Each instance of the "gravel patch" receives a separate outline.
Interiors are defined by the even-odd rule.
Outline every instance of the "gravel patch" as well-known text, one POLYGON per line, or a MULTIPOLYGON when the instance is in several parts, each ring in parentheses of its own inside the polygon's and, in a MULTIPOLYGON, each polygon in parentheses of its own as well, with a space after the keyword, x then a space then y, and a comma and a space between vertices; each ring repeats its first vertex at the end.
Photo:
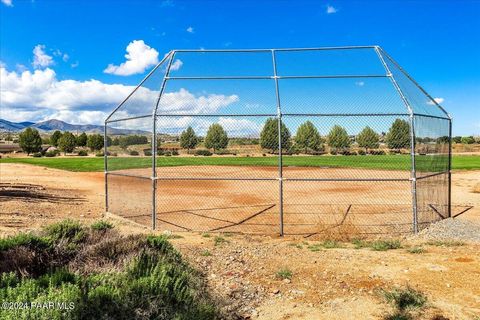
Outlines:
POLYGON ((421 231, 416 235, 411 237, 412 239, 433 240, 444 240, 463 241, 480 243, 480 224, 469 221, 450 218, 447 218, 431 225, 427 228, 421 231))

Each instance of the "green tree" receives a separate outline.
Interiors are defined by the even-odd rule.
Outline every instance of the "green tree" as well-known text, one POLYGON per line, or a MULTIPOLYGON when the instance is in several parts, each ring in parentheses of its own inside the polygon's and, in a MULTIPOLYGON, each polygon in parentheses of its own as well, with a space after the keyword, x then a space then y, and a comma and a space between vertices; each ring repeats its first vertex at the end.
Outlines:
POLYGON ((52 134, 52 136, 50 138, 50 144, 53 146, 58 147, 58 141, 61 137, 62 135, 61 131, 57 130, 52 134))
POLYGON ((27 127, 19 136, 19 144, 23 151, 27 153, 28 156, 30 153, 37 152, 41 151, 42 140, 39 133, 36 129, 28 128, 27 127))
POLYGON ((379 147, 379 137, 377 133, 372 129, 368 126, 367 126, 358 134, 357 139, 358 146, 366 149, 364 150, 368 153, 368 149, 375 149, 379 147))
POLYGON ((220 124, 212 124, 209 128, 207 132, 207 134, 205 138, 205 147, 210 149, 214 149, 214 154, 217 150, 226 148, 228 144, 228 138, 227 134, 223 128, 220 124))
POLYGON ((330 131, 327 137, 328 145, 335 150, 340 149, 344 150, 349 148, 351 144, 351 141, 346 130, 342 127, 338 125, 335 125, 330 131))
POLYGON ((125 137, 121 137, 119 141, 119 146, 121 149, 126 150, 128 148, 129 144, 129 142, 127 138, 125 137))
POLYGON ((461 143, 464 144, 471 144, 475 143, 475 140, 473 136, 465 136, 461 138, 461 143))
POLYGON ((75 136, 71 133, 67 131, 62 134, 62 136, 58 141, 58 146, 60 150, 64 152, 65 156, 68 152, 69 153, 73 152, 76 146, 76 140, 75 136))
MULTIPOLYGON (((263 149, 270 149, 273 153, 279 149, 278 126, 278 119, 274 118, 270 118, 266 120, 260 136, 260 144, 263 149)), ((291 135, 289 130, 283 122, 281 124, 281 138, 282 150, 289 150, 291 147, 291 135)))
POLYGON ((87 139, 87 147, 91 149, 93 151, 100 150, 103 148, 104 144, 104 138, 102 135, 98 134, 91 134, 93 135, 89 135, 87 139))
POLYGON ((78 136, 77 139, 77 146, 81 147, 85 147, 87 144, 87 140, 88 138, 85 132, 84 132, 78 136))
POLYGON ((295 143, 300 149, 304 149, 304 153, 308 153, 308 150, 318 151, 323 150, 323 142, 321 137, 316 127, 315 127, 311 121, 307 121, 300 125, 297 130, 295 137, 295 143))
POLYGON ((410 148, 410 127, 407 121, 400 119, 396 119, 393 123, 388 132, 386 138, 387 144, 390 149, 395 149, 410 148))
POLYGON ((194 149, 197 146, 198 142, 198 138, 195 133, 193 129, 189 126, 186 130, 181 133, 180 140, 180 146, 185 149, 187 149, 187 153, 189 153, 190 149, 194 149))
POLYGON ((454 136, 452 139, 453 142, 456 143, 461 143, 461 141, 462 137, 460 136, 454 136))

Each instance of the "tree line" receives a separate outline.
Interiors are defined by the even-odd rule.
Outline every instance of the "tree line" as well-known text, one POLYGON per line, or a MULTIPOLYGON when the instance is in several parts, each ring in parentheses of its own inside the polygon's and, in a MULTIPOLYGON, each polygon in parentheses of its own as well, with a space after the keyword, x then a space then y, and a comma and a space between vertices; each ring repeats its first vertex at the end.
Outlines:
MULTIPOLYGON (((306 121, 298 127, 296 134, 292 137, 290 131, 283 121, 280 126, 280 137, 282 149, 289 152, 294 150, 308 154, 308 153, 323 152, 326 144, 330 147, 331 151, 338 152, 343 152, 348 150, 354 142, 348 134, 345 128, 338 125, 333 126, 329 133, 325 138, 321 136, 318 130, 311 121, 306 121)), ((386 136, 386 140, 387 144, 390 149, 401 149, 410 147, 410 131, 408 122, 400 119, 395 120, 386 136)), ((279 120, 275 118, 268 118, 260 134, 260 146, 272 152, 277 152, 279 148, 279 120)), ((227 147, 229 140, 227 133, 220 124, 212 124, 209 128, 204 140, 204 144, 207 149, 212 149, 216 152, 227 147)), ((356 143, 367 152, 372 149, 377 149, 380 145, 380 135, 367 125, 355 138, 356 143)), ((196 134, 192 127, 189 127, 180 134, 180 146, 188 152, 192 149, 195 149, 202 139, 196 134)))

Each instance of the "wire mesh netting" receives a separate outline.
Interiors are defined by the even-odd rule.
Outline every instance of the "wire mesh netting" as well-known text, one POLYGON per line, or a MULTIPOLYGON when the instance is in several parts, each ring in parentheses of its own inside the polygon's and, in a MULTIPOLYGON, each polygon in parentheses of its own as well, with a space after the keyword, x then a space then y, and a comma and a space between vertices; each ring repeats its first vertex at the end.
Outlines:
POLYGON ((356 47, 303 49, 204 51, 180 50, 171 52, 106 120, 105 142, 107 210, 142 224, 156 228, 180 231, 208 231, 271 234, 331 235, 346 236, 378 234, 399 234, 413 232, 450 215, 450 119, 443 109, 389 56, 379 47, 356 47))

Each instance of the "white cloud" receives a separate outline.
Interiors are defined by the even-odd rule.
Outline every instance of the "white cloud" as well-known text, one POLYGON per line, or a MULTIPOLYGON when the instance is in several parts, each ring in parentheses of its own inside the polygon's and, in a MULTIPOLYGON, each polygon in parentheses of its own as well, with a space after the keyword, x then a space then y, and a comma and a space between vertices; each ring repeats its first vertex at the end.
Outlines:
POLYGON ((12 7, 13 7, 13 5, 12 0, 1 0, 2 3, 7 6, 12 7))
POLYGON ((170 70, 174 71, 178 70, 182 67, 183 63, 180 59, 176 59, 172 64, 170 68, 170 70))
MULTIPOLYGON (((444 98, 438 97, 433 99, 435 100, 435 102, 439 104, 440 104, 444 102, 444 98)), ((426 103, 430 105, 434 105, 436 104, 432 101, 430 100, 426 103)))
POLYGON ((189 33, 194 33, 194 28, 191 26, 190 26, 185 30, 189 33))
POLYGON ((77 62, 71 64, 71 67, 74 68, 78 67, 79 63, 79 61, 75 61, 77 62))
POLYGON ((330 5, 327 5, 326 8, 326 13, 329 14, 333 14, 339 11, 338 10, 338 9, 330 5))
POLYGON ((47 55, 45 52, 45 45, 40 45, 35 46, 33 50, 34 58, 33 65, 35 68, 39 68, 42 67, 42 68, 47 67, 53 64, 54 64, 54 62, 51 56, 47 55))
POLYGON ((355 86, 356 85, 361 87, 365 85, 365 82, 363 81, 359 81, 355 82, 355 86))
POLYGON ((134 40, 126 47, 127 54, 125 55, 126 61, 117 66, 110 63, 104 71, 104 73, 126 76, 135 74, 144 73, 146 69, 157 64, 158 64, 158 51, 145 44, 143 40, 134 40))
POLYGON ((67 62, 69 59, 70 58, 68 54, 64 53, 66 54, 63 54, 62 59, 64 62, 67 62))
MULTIPOLYGON (((12 121, 37 121, 55 118, 72 123, 101 123, 109 112, 134 90, 135 86, 128 86, 120 84, 106 84, 93 79, 87 81, 65 80, 58 80, 55 71, 50 68, 19 72, 7 70, 3 65, 0 70, 0 100, 2 101, 1 116, 12 121)), ((181 87, 178 91, 165 93, 160 102, 159 111, 173 111, 180 114, 203 114, 217 111, 222 108, 239 101, 238 95, 206 94, 196 95, 181 87)), ((148 106, 153 106, 158 96, 158 89, 151 90, 141 86, 116 115, 117 119, 134 115, 151 114, 152 110, 148 106)))

